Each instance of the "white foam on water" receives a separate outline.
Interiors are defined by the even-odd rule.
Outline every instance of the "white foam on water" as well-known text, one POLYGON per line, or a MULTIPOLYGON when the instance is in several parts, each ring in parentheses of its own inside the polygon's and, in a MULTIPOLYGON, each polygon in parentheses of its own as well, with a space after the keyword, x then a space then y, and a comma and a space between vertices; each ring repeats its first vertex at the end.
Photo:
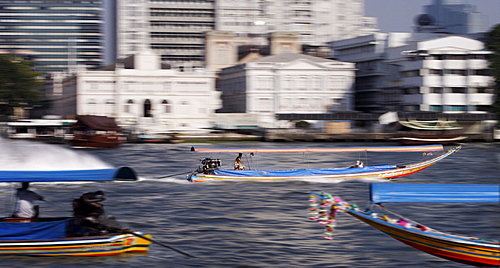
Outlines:
POLYGON ((12 140, 0 138, 0 170, 72 170, 95 169, 100 169, 113 168, 112 166, 104 162, 98 158, 82 151, 74 151, 63 146, 30 141, 18 140, 12 140))

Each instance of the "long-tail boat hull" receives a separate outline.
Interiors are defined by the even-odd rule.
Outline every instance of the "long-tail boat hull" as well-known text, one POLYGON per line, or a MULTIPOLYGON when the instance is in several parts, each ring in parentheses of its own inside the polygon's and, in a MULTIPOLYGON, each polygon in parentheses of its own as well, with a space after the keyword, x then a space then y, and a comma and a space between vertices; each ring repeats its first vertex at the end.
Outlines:
MULTIPOLYGON (((131 234, 114 234, 116 235, 84 237, 73 237, 61 239, 41 240, 6 240, 0 241, 0 255, 19 255, 42 256, 105 256, 114 255, 131 252, 146 252, 151 242, 131 234)), ((145 237, 150 238, 147 234, 145 237)))
POLYGON ((393 203, 500 203, 500 185, 440 184, 384 183, 372 183, 370 186, 371 206, 362 212, 356 205, 347 203, 339 198, 324 193, 320 194, 311 193, 310 206, 310 215, 309 219, 314 220, 326 227, 324 239, 332 239, 332 233, 336 224, 335 216, 337 211, 342 211, 364 222, 391 237, 414 248, 429 254, 459 263, 483 267, 500 267, 500 241, 491 239, 485 239, 464 235, 447 233, 439 231, 406 218, 390 211, 380 204, 387 202, 393 203), (382 209, 384 213, 388 212, 397 216, 399 220, 393 219, 387 215, 380 216, 372 210, 374 206, 382 209))
POLYGON ((270 182, 288 180, 344 180, 385 179, 392 179, 409 175, 423 170, 445 158, 459 151, 461 147, 460 146, 451 149, 436 157, 420 162, 403 166, 391 165, 369 166, 358 168, 317 169, 287 170, 259 170, 255 171, 251 170, 215 170, 213 174, 195 173, 188 175, 188 180, 196 182, 215 181, 265 181, 270 182))
MULTIPOLYGON (((115 255, 128 252, 146 252, 151 244, 150 235, 145 235, 141 233, 116 227, 112 234, 107 230, 89 231, 72 217, 52 218, 48 217, 40 218, 14 218, 0 218, 0 255, 22 255, 45 256, 98 256, 115 255)), ((137 181, 137 174, 132 168, 126 167, 89 170, 67 170, 37 171, 15 170, 0 170, 0 182, 60 182, 111 181, 117 180, 122 181, 137 181)))
POLYGON ((427 253, 453 261, 470 265, 481 266, 487 265, 496 267, 500 267, 500 243, 481 240, 469 239, 446 235, 445 233, 435 233, 406 228, 399 225, 386 222, 372 217, 363 213, 352 210, 347 210, 346 212, 356 218, 364 222, 401 242, 427 253))

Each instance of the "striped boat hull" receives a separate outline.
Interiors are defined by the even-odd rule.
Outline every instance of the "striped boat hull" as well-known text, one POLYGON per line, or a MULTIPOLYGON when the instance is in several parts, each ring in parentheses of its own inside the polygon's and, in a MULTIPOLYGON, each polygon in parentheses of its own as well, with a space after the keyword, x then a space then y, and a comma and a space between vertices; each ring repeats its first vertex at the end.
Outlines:
POLYGON ((363 213, 348 209, 347 213, 392 237, 406 244, 424 252, 449 260, 470 265, 481 266, 487 266, 500 267, 500 242, 481 240, 470 238, 453 236, 443 233, 436 233, 410 229, 378 219, 375 219, 363 213))
POLYGON ((428 160, 398 168, 394 168, 368 172, 363 172, 363 168, 353 169, 353 173, 319 175, 297 176, 233 176, 225 175, 203 174, 199 173, 190 175, 189 179, 195 182, 218 181, 261 181, 268 182, 288 180, 298 179, 301 180, 319 180, 323 179, 336 180, 352 180, 375 179, 391 179, 410 175, 423 170, 443 159, 457 152, 462 147, 456 147, 440 155, 428 160))
MULTIPOLYGON (((52 240, 26 240, 4 241, 0 241, 0 255, 20 255, 43 256, 104 256, 115 255, 128 252, 147 252, 151 242, 131 234, 118 234, 120 235, 89 237, 80 237, 52 240)), ((150 238, 149 234, 144 237, 150 238)))

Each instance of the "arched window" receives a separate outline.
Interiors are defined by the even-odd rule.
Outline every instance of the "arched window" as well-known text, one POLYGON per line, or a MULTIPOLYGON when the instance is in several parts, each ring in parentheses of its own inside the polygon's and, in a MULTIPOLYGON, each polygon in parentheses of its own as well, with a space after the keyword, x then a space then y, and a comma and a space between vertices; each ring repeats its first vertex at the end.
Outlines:
POLYGON ((126 104, 124 108, 124 112, 127 113, 131 113, 132 109, 131 111, 131 107, 133 106, 134 101, 130 99, 126 102, 126 104))
POLYGON ((171 113, 171 107, 170 103, 166 100, 164 100, 162 101, 162 105, 164 108, 164 113, 171 113))
POLYGON ((152 108, 151 101, 148 99, 146 99, 143 106, 143 117, 152 117, 152 108))

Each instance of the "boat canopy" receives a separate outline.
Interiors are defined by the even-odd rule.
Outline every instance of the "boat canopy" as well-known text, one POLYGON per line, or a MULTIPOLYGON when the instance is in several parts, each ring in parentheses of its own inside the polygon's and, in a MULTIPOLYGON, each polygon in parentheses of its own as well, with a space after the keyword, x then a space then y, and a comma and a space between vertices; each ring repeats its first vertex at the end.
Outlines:
POLYGON ((77 118, 77 121, 72 127, 76 129, 84 126, 88 128, 96 130, 111 131, 122 131, 122 127, 118 126, 114 118, 105 116, 87 115, 77 115, 76 120, 77 118))
POLYGON ((344 148, 340 147, 336 148, 332 147, 311 147, 303 148, 299 147, 279 148, 215 148, 191 147, 191 151, 207 153, 292 153, 315 152, 418 152, 441 151, 443 150, 443 146, 440 144, 435 145, 409 146, 400 146, 378 147, 348 147, 344 148))
POLYGON ((400 183, 372 183, 370 186, 371 203, 410 203, 414 202, 425 203, 457 203, 500 202, 500 185, 481 185, 459 184, 422 184, 400 183))
POLYGON ((80 170, 68 170, 46 171, 0 171, 0 182, 59 182, 63 181, 67 182, 74 181, 111 181, 115 180, 122 181, 133 181, 137 180, 137 174, 132 168, 128 167, 118 167, 120 168, 108 169, 80 170))
POLYGON ((325 169, 304 169, 282 170, 214 170, 214 175, 230 176, 249 177, 276 177, 274 176, 282 177, 305 176, 326 175, 345 174, 360 173, 373 172, 396 169, 397 166, 393 165, 378 165, 361 168, 347 168, 325 169))
POLYGON ((70 219, 61 219, 61 220, 41 222, 30 222, 19 224, 21 223, 7 222, 0 222, 0 241, 7 240, 17 240, 58 239, 62 239, 67 238, 67 232, 68 226, 70 219))
POLYGON ((419 130, 458 130, 463 128, 455 121, 434 120, 432 121, 419 121, 412 120, 408 121, 399 121, 400 124, 406 127, 419 130))

